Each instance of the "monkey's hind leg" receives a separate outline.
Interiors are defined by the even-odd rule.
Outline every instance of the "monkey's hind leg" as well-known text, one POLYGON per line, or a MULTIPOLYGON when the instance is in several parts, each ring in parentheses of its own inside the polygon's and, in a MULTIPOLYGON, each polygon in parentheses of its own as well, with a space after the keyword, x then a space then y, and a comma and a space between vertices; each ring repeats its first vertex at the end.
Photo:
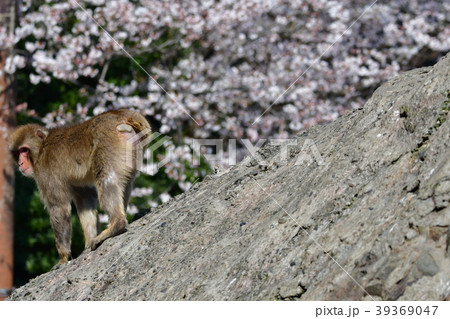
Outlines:
POLYGON ((123 200, 124 194, 121 183, 112 169, 107 177, 99 180, 96 184, 99 202, 101 209, 107 213, 109 218, 109 226, 91 241, 90 249, 94 250, 104 241, 109 238, 120 234, 126 231, 127 222, 123 200))
POLYGON ((73 193, 74 201, 83 231, 85 240, 85 248, 91 247, 91 243, 93 239, 97 236, 98 232, 97 223, 97 193, 94 187, 73 187, 73 193))

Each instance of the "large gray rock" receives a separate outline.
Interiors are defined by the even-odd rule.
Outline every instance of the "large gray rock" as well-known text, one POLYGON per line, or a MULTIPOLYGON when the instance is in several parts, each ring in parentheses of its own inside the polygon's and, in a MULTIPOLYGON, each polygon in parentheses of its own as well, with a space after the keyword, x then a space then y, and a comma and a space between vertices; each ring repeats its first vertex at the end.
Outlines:
POLYGON ((449 257, 450 193, 450 54, 433 67, 414 70, 393 79, 379 88, 363 108, 352 112, 327 125, 314 127, 302 133, 285 148, 278 145, 269 145, 260 150, 258 158, 248 158, 241 163, 211 177, 130 225, 128 232, 106 241, 97 251, 85 253, 70 263, 38 277, 12 294, 11 300, 272 300, 442 300, 450 297, 450 261, 449 257))

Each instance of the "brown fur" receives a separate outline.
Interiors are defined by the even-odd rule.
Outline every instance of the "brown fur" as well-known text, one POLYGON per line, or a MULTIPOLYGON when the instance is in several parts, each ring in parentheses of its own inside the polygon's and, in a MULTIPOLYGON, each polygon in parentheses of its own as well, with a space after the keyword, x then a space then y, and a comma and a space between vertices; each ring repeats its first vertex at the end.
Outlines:
POLYGON ((137 170, 126 165, 126 145, 127 139, 146 129, 151 130, 147 120, 137 112, 122 109, 107 112, 94 117, 88 121, 70 126, 50 129, 34 124, 18 127, 10 137, 9 146, 19 163, 19 168, 23 174, 35 179, 43 201, 50 215, 50 220, 55 236, 56 245, 60 258, 60 264, 68 261, 70 257, 71 229, 70 212, 72 200, 75 204, 84 234, 86 248, 96 249, 106 239, 124 232, 127 225, 125 211, 137 170), (108 214, 110 223, 104 231, 97 235, 97 198, 102 209, 108 214))

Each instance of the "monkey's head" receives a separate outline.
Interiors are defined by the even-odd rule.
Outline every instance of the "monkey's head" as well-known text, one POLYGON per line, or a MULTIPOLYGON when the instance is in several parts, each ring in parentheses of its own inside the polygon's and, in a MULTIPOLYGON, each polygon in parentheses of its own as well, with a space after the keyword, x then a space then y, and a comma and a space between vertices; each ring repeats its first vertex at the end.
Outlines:
POLYGON ((33 159, 36 159, 39 153, 42 143, 48 134, 48 130, 40 125, 34 124, 28 124, 17 128, 9 138, 9 149, 18 164, 20 172, 27 177, 33 177, 34 165, 33 159))

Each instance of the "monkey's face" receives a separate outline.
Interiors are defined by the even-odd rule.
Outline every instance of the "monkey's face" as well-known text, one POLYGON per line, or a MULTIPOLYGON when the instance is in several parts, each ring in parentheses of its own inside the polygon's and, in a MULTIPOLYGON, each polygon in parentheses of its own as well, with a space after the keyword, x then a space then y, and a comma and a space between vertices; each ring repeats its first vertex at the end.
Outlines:
POLYGON ((18 164, 20 172, 25 176, 29 177, 33 177, 33 167, 30 155, 30 149, 28 146, 24 145, 17 150, 13 152, 14 157, 16 160, 18 164))
POLYGON ((9 148, 19 167, 20 172, 27 177, 33 177, 34 169, 34 158, 38 153, 43 141, 49 132, 46 129, 36 124, 29 124, 17 128, 9 138, 9 148))

